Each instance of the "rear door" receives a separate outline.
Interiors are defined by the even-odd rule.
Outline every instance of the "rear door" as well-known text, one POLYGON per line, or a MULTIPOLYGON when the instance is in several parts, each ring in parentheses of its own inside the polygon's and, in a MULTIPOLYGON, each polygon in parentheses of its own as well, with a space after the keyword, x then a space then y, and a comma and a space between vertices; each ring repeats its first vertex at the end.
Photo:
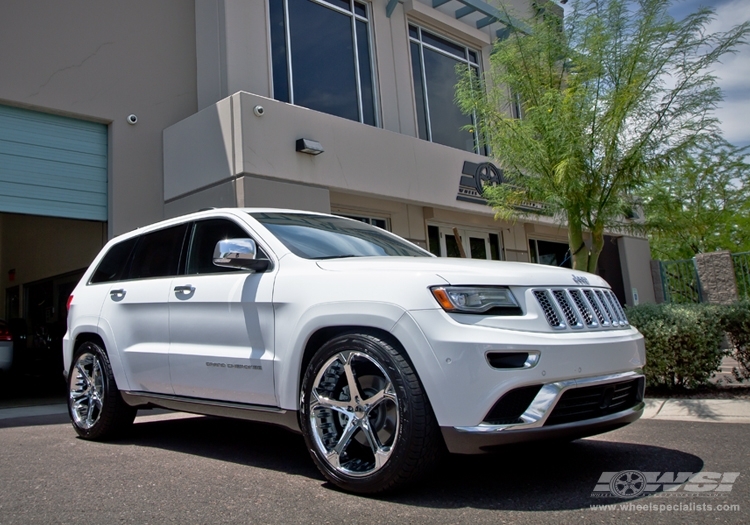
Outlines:
MULTIPOLYGON (((243 227, 229 218, 218 218, 195 222, 190 233, 185 274, 173 279, 169 288, 170 364, 172 383, 175 394, 192 397, 261 405, 275 406, 273 352, 274 321, 272 302, 272 294, 275 271, 272 267, 265 274, 219 267, 213 264, 213 249, 219 240, 252 237, 243 227)), ((258 258, 267 257, 259 247, 258 258)))
POLYGON ((187 230, 187 223, 142 235, 138 238, 125 271, 124 279, 111 284, 101 312, 100 324, 106 324, 122 362, 131 390, 158 393, 172 393, 168 359, 169 347, 169 299, 171 282, 178 273, 180 257, 187 230))

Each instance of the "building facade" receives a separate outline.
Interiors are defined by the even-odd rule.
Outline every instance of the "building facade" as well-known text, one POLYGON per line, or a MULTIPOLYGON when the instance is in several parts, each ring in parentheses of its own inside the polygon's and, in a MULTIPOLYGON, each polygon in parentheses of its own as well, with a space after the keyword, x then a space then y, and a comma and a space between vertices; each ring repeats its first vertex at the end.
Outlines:
MULTIPOLYGON (((82 271, 109 237, 161 219, 212 206, 269 206, 307 209, 351 216, 392 231, 442 256, 458 256, 462 247, 467 257, 566 264, 566 229, 541 212, 525 222, 497 222, 478 190, 501 173, 478 145, 470 116, 462 115, 452 100, 457 63, 481 72, 488 63, 492 42, 503 29, 502 15, 486 2, 471 0, 247 0, 103 1, 5 0, 0 8, 0 265, 1 317, 26 319, 32 332, 40 325, 49 333, 64 331, 64 300, 82 271)), ((599 268, 624 303, 654 301, 646 240, 613 234, 608 240, 599 268)), ((520 16, 532 8, 526 0, 513 0, 520 16)))

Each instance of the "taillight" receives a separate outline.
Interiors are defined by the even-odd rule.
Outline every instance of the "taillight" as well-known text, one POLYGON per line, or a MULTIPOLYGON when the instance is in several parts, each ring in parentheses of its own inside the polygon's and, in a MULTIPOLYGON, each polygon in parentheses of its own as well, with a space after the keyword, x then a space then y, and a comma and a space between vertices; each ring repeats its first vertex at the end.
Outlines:
POLYGON ((8 329, 6 328, 0 328, 0 341, 12 341, 12 335, 8 329))
POLYGON ((68 299, 66 307, 69 312, 69 310, 74 296, 71 294, 68 299))

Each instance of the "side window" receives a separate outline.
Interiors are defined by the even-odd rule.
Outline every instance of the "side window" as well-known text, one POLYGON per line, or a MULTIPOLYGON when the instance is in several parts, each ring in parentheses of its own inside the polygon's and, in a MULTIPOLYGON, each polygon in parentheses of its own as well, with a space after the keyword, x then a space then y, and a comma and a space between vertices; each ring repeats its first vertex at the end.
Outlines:
MULTIPOLYGON (((232 221, 224 219, 211 219, 196 222, 194 226, 188 252, 187 269, 187 274, 205 274, 212 273, 242 271, 242 270, 220 267, 213 264, 213 254, 217 241, 235 238, 249 238, 250 236, 244 229, 232 221)), ((267 257, 258 246, 257 259, 267 259, 267 257)))
POLYGON ((133 248, 139 237, 133 237, 112 246, 100 263, 90 280, 91 284, 103 283, 107 282, 116 281, 123 278, 123 274, 125 267, 133 248))
POLYGON ((187 225, 181 225, 152 232, 141 236, 135 248, 128 274, 129 279, 160 277, 177 275, 179 262, 187 225))

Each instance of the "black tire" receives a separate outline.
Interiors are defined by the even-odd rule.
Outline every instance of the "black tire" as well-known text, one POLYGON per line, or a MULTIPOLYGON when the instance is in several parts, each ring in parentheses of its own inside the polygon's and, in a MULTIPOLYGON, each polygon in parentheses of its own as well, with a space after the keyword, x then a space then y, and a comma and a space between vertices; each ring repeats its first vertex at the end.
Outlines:
POLYGON ((74 428, 81 438, 92 440, 106 440, 118 437, 133 423, 137 410, 126 404, 118 390, 107 354, 100 346, 92 342, 83 342, 74 354, 68 378, 68 411, 74 428))
POLYGON ((302 381, 301 390, 300 425, 308 448, 318 468, 330 482, 347 491, 358 493, 376 493, 386 491, 416 479, 436 464, 444 450, 444 444, 430 404, 415 371, 400 349, 375 336, 361 333, 339 335, 322 346, 312 358, 302 381), (352 399, 352 380, 357 391, 352 399))

